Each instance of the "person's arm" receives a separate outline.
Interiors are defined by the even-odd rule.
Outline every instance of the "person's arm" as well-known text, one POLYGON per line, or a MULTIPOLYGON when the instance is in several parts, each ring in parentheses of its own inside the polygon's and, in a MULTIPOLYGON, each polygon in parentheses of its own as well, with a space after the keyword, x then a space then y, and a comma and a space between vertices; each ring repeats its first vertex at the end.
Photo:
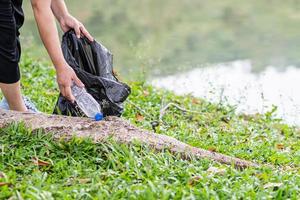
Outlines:
POLYGON ((31 0, 32 7, 41 38, 55 67, 57 76, 57 80, 61 93, 67 98, 71 101, 74 102, 75 99, 71 91, 71 86, 74 81, 78 86, 83 87, 85 86, 82 83, 78 78, 72 68, 68 65, 63 56, 62 50, 61 50, 59 38, 54 16, 51 9, 51 0, 31 0))
POLYGON ((52 0, 51 7, 54 14, 57 20, 58 20, 63 31, 66 32, 71 29, 75 29, 74 30, 78 38, 82 35, 86 36, 90 41, 91 41, 95 40, 93 38, 86 29, 83 24, 71 15, 69 13, 65 3, 64 0, 52 0))

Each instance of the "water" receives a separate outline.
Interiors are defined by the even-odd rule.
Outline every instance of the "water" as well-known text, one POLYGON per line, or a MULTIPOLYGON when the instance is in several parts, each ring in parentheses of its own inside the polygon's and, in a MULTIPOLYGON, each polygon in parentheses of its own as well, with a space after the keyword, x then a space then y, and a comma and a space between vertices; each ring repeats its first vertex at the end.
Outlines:
POLYGON ((250 60, 243 60, 213 65, 207 67, 194 69, 186 73, 159 78, 152 80, 152 84, 159 87, 171 90, 178 94, 191 94, 198 97, 203 98, 215 103, 221 102, 236 106, 238 112, 249 114, 260 113, 264 113, 271 110, 273 106, 277 106, 278 109, 275 115, 281 118, 286 122, 292 125, 300 125, 300 94, 299 90, 300 80, 300 69, 292 66, 288 66, 282 72, 276 68, 269 66, 263 71, 257 74, 252 72, 253 67, 250 60))

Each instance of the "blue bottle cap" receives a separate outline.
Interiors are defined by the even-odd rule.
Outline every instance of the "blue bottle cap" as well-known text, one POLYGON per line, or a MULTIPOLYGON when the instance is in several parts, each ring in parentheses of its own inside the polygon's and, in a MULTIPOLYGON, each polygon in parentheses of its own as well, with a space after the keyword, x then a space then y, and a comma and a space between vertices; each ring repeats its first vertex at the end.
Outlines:
POLYGON ((95 116, 95 121, 101 121, 103 118, 103 114, 101 113, 97 113, 95 116))

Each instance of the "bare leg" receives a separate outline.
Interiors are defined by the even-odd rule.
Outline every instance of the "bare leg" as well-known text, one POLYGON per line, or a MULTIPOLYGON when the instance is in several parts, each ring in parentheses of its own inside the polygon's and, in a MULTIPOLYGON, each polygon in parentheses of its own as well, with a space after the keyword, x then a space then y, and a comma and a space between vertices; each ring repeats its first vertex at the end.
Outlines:
POLYGON ((11 110, 19 111, 23 112, 28 110, 27 109, 25 105, 22 97, 21 92, 20 82, 19 81, 16 83, 12 84, 8 84, 0 83, 0 87, 8 103, 11 110))

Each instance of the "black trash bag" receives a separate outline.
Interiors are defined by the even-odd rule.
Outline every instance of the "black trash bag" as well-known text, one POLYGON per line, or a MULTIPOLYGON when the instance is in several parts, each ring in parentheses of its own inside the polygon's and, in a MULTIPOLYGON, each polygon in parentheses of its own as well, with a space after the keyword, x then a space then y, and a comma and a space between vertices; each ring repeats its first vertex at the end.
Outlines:
MULTIPOLYGON (((123 103, 127 98, 131 91, 129 86, 118 81, 113 72, 113 55, 102 45, 95 41, 91 42, 86 38, 77 38, 74 31, 72 30, 63 34, 62 45, 62 51, 67 62, 74 70, 79 79, 83 82, 88 93, 90 93, 100 105, 104 116, 120 116, 123 111, 123 103)), ((58 114, 72 116, 85 116, 75 103, 73 104, 60 94, 53 113, 58 114)))

